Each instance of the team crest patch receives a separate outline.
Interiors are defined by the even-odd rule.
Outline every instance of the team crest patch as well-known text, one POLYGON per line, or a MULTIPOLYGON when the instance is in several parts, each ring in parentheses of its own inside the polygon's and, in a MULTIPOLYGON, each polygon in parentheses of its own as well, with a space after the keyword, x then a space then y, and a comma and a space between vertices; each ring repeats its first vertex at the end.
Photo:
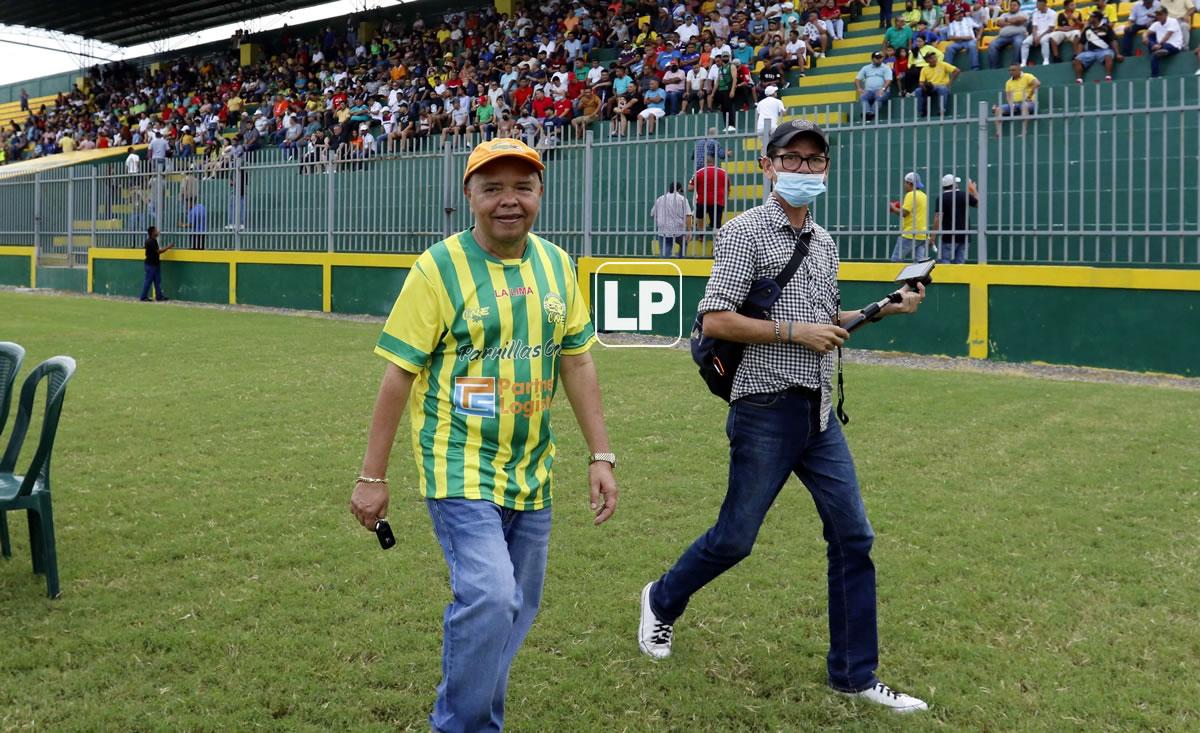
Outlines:
POLYGON ((456 377, 454 387, 454 409, 456 413, 468 416, 487 418, 495 418, 497 413, 497 406, 496 383, 494 377, 456 377))
POLYGON ((479 322, 491 314, 489 305, 484 307, 464 308, 463 315, 464 319, 470 322, 479 322))
POLYGON ((567 311, 565 301, 557 293, 551 292, 546 295, 543 300, 543 308, 548 321, 555 324, 565 324, 567 311))

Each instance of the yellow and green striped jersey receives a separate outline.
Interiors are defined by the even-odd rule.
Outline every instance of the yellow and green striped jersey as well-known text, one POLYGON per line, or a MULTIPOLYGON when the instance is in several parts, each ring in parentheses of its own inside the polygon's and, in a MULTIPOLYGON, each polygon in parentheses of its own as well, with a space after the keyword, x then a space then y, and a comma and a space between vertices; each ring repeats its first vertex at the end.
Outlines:
POLYGON ((423 495, 431 499, 453 498, 482 499, 516 510, 536 510, 550 505, 551 471, 555 453, 549 408, 556 389, 561 355, 584 353, 595 341, 594 330, 577 283, 574 265, 563 249, 531 233, 522 259, 502 261, 481 249, 469 229, 436 244, 420 256, 409 273, 376 345, 375 353, 417 375, 408 404, 412 426, 412 443, 423 495))

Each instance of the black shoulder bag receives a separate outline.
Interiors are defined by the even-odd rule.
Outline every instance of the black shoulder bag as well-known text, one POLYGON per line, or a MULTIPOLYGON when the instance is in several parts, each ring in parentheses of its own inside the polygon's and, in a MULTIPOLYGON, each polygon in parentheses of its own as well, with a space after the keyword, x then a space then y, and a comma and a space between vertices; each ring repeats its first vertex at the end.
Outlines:
MULTIPOLYGON (((711 391, 726 401, 730 401, 734 379, 747 344, 708 337, 703 334, 703 313, 697 313, 690 337, 690 346, 693 359, 699 367, 699 373, 711 391)), ((771 310, 794 275, 808 252, 811 232, 802 234, 787 264, 775 278, 760 278, 753 282, 742 305, 737 311, 740 315, 756 319, 769 320, 771 310)))

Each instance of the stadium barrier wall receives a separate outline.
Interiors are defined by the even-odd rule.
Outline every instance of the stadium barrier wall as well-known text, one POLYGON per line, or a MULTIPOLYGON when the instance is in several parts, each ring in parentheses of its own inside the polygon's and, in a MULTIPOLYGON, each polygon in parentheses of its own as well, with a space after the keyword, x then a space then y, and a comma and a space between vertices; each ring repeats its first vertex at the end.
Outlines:
MULTIPOLYGON (((387 315, 406 276, 418 256, 409 254, 302 253, 262 251, 203 251, 173 250, 162 255, 164 285, 170 297, 181 300, 222 304, 236 304, 354 314, 387 315)), ((89 250, 86 291, 90 293, 135 297, 139 295, 144 276, 143 253, 141 249, 94 249, 89 250)))
MULTIPOLYGON (((1195 271, 1065 266, 941 265, 935 272, 935 282, 921 311, 915 317, 889 320, 854 333, 851 344, 856 348, 1010 361, 1030 361, 1198 376, 1200 368, 1200 276, 1195 271)), ((263 306, 350 314, 387 315, 417 255, 203 251, 179 250, 163 255, 164 281, 169 295, 178 300, 263 306)), ((671 310, 654 314, 644 333, 686 338, 711 269, 711 260, 644 261, 585 257, 578 260, 579 280, 601 333, 625 330, 610 328, 612 316, 636 317, 642 281, 668 280, 678 289, 671 310), (616 305, 608 304, 605 283, 615 282, 616 305)), ((94 249, 89 252, 86 292, 136 297, 143 279, 141 249, 94 249)), ((876 263, 841 263, 842 310, 853 310, 879 298, 891 289, 899 265, 876 263)), ((27 285, 36 281, 29 247, 0 247, 0 284, 27 285)))
MULTIPOLYGON (((1031 361, 1200 376, 1200 272, 1177 270, 1020 265, 940 265, 935 271, 935 282, 917 316, 867 326, 853 335, 850 344, 858 348, 1012 361, 1031 361)), ((599 332, 613 331, 610 321, 635 318, 647 297, 640 284, 644 281, 675 282, 678 302, 672 310, 654 313, 642 333, 685 339, 711 269, 711 260, 642 262, 582 257, 578 263, 580 281, 599 332)), ((879 299, 893 288, 899 264, 841 263, 840 275, 842 310, 853 310, 879 299)))

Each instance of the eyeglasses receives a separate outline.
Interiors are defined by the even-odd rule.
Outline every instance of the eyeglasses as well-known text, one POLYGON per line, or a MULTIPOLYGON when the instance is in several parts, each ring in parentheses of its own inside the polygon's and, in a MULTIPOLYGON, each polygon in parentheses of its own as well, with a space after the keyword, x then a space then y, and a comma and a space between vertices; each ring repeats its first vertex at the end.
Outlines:
POLYGON ((797 172, 803 170, 814 173, 820 173, 826 171, 830 158, 826 155, 805 155, 790 153, 775 156, 783 170, 789 172, 797 172))

